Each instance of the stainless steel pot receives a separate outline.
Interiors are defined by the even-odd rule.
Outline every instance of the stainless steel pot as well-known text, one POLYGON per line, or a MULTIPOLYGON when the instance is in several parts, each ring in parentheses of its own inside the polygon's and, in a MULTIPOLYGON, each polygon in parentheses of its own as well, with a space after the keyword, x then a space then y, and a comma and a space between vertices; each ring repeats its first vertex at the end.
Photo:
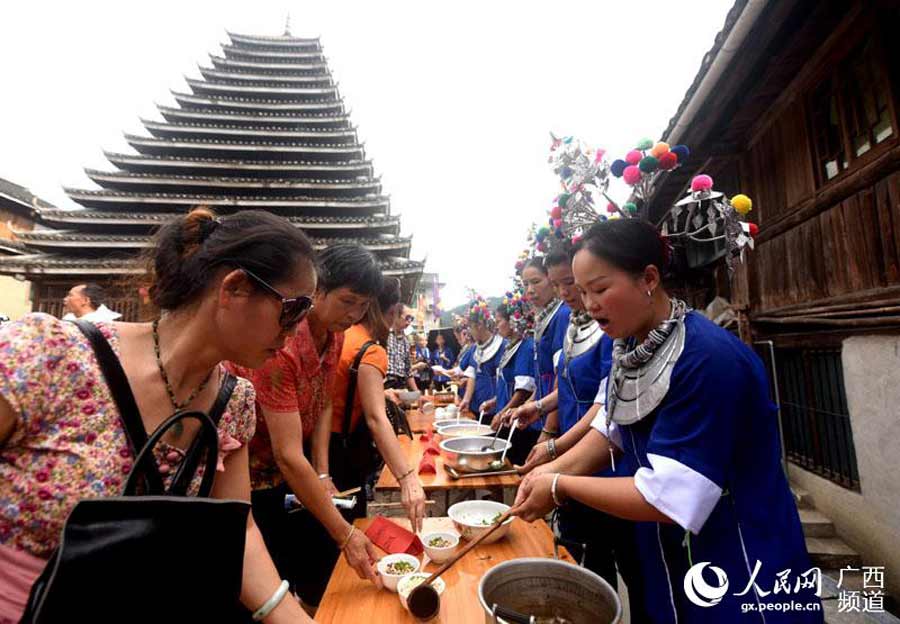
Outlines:
POLYGON ((563 561, 540 558, 523 558, 508 561, 495 566, 484 575, 479 583, 478 596, 485 613, 485 624, 514 624, 495 613, 495 605, 523 614, 542 618, 561 617, 572 624, 618 624, 622 616, 622 608, 618 595, 606 581, 591 571, 563 561))
POLYGON ((493 437, 461 437, 444 440, 440 444, 440 448, 445 457, 445 464, 461 472, 483 472, 496 469, 504 450, 510 445, 507 441, 500 439, 494 441, 493 437), (482 447, 489 447, 487 451, 482 451, 482 447), (489 448, 493 442, 493 449, 489 448))

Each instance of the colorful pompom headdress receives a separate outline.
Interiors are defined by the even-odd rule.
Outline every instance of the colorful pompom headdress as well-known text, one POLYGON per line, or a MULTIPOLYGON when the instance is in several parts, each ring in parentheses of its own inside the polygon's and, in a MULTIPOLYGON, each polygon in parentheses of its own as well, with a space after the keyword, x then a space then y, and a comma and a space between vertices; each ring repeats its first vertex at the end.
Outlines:
MULTIPOLYGON (((574 242, 596 221, 610 218, 648 217, 639 213, 638 204, 648 199, 658 176, 679 167, 690 155, 689 147, 682 145, 670 146, 666 143, 643 139, 624 157, 605 167, 602 151, 587 152, 577 140, 554 137, 549 161, 560 178, 565 192, 557 198, 549 218, 559 220, 559 230, 574 242), (610 174, 623 179, 632 189, 630 200, 620 206, 606 195, 610 174), (596 211, 593 200, 600 194, 607 200, 606 216, 596 211)), ((712 189, 713 183, 711 176, 701 174, 693 178, 689 194, 673 206, 657 223, 662 240, 668 247, 674 244, 725 242, 728 271, 733 274, 735 257, 743 258, 745 247, 753 248, 753 238, 756 234, 756 225, 742 220, 752 208, 752 201, 745 195, 739 194, 730 199, 712 189)))
POLYGON ((473 292, 471 300, 469 304, 468 315, 468 319, 470 323, 481 324, 493 328, 494 324, 494 320, 490 309, 486 300, 480 295, 473 292))
POLYGON ((523 290, 519 287, 511 291, 506 292, 501 302, 501 304, 512 328, 517 334, 524 335, 533 329, 534 325, 534 315, 532 307, 525 299, 523 290))
POLYGON ((572 137, 558 138, 551 133, 552 141, 549 162, 553 170, 559 177, 562 192, 555 198, 549 213, 549 228, 545 228, 544 240, 550 241, 544 246, 552 246, 555 242, 564 241, 576 242, 583 231, 598 219, 605 220, 606 216, 599 214, 595 208, 595 202, 604 198, 611 203, 606 193, 609 185, 610 166, 604 158, 605 151, 601 149, 591 149, 579 140, 572 137))
POLYGON ((716 243, 724 240, 726 251, 725 257, 729 273, 733 274, 735 258, 740 258, 743 262, 744 250, 748 247, 753 250, 753 238, 756 234, 757 225, 745 221, 746 216, 752 209, 752 200, 746 195, 738 194, 729 199, 723 193, 713 190, 713 180, 709 175, 702 174, 694 177, 691 183, 691 189, 686 196, 675 204, 668 212, 661 223, 661 233, 674 243, 716 243))

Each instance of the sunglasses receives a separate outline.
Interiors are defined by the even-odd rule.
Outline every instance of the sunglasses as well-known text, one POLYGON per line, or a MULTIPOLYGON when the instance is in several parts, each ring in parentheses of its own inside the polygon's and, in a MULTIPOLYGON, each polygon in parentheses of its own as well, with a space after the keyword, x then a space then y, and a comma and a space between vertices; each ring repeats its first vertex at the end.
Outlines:
POLYGON ((261 278, 249 270, 239 265, 237 267, 256 283, 271 295, 280 300, 282 306, 279 321, 280 326, 284 329, 291 329, 303 320, 313 307, 313 301, 311 297, 305 296, 290 298, 285 297, 276 289, 261 278))

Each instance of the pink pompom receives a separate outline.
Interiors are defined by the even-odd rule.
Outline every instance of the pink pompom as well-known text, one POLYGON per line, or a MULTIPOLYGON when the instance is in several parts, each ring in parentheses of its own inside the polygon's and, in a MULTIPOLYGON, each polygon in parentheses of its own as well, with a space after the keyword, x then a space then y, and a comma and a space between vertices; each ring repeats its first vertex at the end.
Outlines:
POLYGON ((550 214, 551 218, 556 219, 560 219, 561 217, 562 208, 559 205, 555 206, 551 209, 550 214))
POLYGON ((641 178, 641 172, 638 166, 632 165, 626 167, 623 173, 623 178, 626 184, 633 186, 637 184, 641 178))
POLYGON ((558 218, 557 219, 553 219, 553 220, 552 224, 554 229, 558 229, 562 227, 562 220, 558 218))
POLYGON ((625 161, 630 165, 637 165, 643 157, 643 155, 640 151, 636 150, 631 150, 626 154, 625 161))
POLYGON ((709 175, 703 174, 693 177, 691 184, 691 189, 693 192, 706 191, 710 190, 713 186, 713 179, 709 175))
POLYGON ((613 214, 617 212, 617 208, 615 204, 611 202, 609 202, 606 209, 608 213, 613 214))
POLYGON ((573 245, 577 245, 582 239, 581 235, 576 235, 571 238, 571 242, 573 245))
POLYGON ((606 151, 603 149, 598 149, 595 154, 594 162, 596 163, 600 162, 605 154, 606 151))

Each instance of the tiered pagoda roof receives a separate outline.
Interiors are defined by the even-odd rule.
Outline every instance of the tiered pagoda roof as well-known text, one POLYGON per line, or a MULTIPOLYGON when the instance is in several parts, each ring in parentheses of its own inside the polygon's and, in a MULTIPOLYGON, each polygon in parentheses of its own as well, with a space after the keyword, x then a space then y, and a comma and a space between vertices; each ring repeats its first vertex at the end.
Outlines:
POLYGON ((377 255, 387 273, 416 280, 423 264, 409 259, 410 239, 399 235, 399 217, 390 215, 390 203, 350 120, 317 38, 252 36, 230 33, 220 55, 210 54, 210 65, 199 67, 200 78, 185 77, 189 92, 172 92, 177 106, 158 105, 160 120, 142 119, 146 135, 124 135, 134 154, 105 152, 112 170, 85 169, 86 174, 100 189, 64 188, 66 194, 82 208, 70 210, 36 205, 35 218, 45 229, 17 233, 22 253, 0 259, 0 273, 21 275, 29 278, 125 274, 140 271, 131 260, 149 245, 154 228, 202 203, 224 215, 243 209, 264 209, 283 216, 308 233, 317 249, 345 240, 360 243, 377 255))

